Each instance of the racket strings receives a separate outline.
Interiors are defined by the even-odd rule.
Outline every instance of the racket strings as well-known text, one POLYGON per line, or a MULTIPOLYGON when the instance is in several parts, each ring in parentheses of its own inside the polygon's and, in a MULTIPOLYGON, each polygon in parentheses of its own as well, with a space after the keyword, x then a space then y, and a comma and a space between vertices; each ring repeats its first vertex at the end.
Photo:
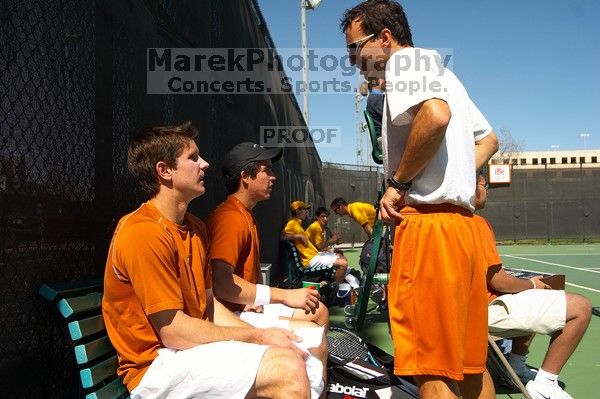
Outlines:
POLYGON ((352 360, 357 358, 366 361, 370 361, 371 357, 367 347, 357 335, 345 330, 335 330, 333 329, 328 332, 328 347, 329 353, 339 358, 352 360))

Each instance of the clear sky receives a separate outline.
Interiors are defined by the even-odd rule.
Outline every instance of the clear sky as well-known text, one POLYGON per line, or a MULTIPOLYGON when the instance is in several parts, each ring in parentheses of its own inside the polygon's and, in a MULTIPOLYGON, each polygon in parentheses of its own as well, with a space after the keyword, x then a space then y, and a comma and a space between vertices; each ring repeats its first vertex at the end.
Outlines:
MULTIPOLYGON (((579 134, 587 133, 586 143, 588 149, 600 147, 600 0, 515 0, 495 1, 401 0, 410 23, 415 47, 449 49, 452 55, 451 68, 462 81, 470 95, 496 131, 506 130, 529 151, 582 149, 585 141, 579 134)), ((310 126, 340 126, 342 134, 341 146, 328 147, 317 144, 322 161, 356 163, 357 120, 353 94, 328 94, 310 93, 309 98, 310 126)), ((323 0, 318 8, 307 12, 308 47, 314 49, 333 48, 342 49, 345 45, 344 37, 339 28, 339 21, 345 9, 359 3, 355 0, 323 0)), ((277 48, 288 48, 300 53, 300 0, 257 0, 277 48)), ((294 80, 300 79, 299 73, 285 69, 294 80)), ((309 72, 309 80, 313 79, 315 72, 309 72)), ((302 98, 298 96, 298 102, 302 107, 302 98)))

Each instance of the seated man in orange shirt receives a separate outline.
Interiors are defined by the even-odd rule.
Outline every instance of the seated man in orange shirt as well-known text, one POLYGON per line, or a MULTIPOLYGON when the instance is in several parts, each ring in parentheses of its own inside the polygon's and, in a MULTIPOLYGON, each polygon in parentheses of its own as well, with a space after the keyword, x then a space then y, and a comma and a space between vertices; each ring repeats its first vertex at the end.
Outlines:
POLYGON ((102 303, 103 317, 109 337, 118 354, 119 364, 118 373, 133 398, 194 397, 224 397, 228 398, 265 397, 310 397, 310 386, 305 367, 305 353, 296 345, 300 338, 289 331, 279 328, 257 329, 242 321, 213 298, 210 270, 207 253, 208 240, 205 224, 186 210, 190 202, 205 193, 204 178, 208 163, 201 158, 195 139, 197 130, 189 122, 178 126, 148 128, 136 135, 129 146, 127 166, 148 198, 140 207, 120 220, 113 236, 106 262, 102 303))
MULTIPOLYGON (((521 379, 529 379, 525 386, 533 399, 572 398, 558 386, 558 375, 583 337, 591 318, 591 302, 583 296, 561 290, 553 290, 541 280, 541 276, 525 279, 514 277, 502 269, 502 262, 496 249, 494 233, 488 221, 475 213, 474 220, 483 245, 486 261, 488 265, 487 280, 489 304, 488 309, 488 326, 490 333, 503 338, 518 338, 509 357, 509 361, 521 379), (525 361, 530 335, 536 333, 551 335, 551 340, 541 367, 537 373, 528 377, 525 361)), ((483 176, 478 175, 475 203, 475 209, 483 209, 487 198, 487 187, 483 176)))
MULTIPOLYGON (((209 259, 211 259, 215 297, 223 302, 231 311, 240 312, 241 319, 257 327, 266 327, 277 326, 293 330, 298 328, 323 326, 319 348, 310 350, 322 361, 316 372, 322 374, 327 357, 326 331, 328 327, 329 317, 327 307, 320 303, 318 291, 306 288, 287 290, 263 285, 260 270, 260 240, 257 223, 252 212, 258 203, 269 199, 276 178, 271 165, 282 156, 282 148, 265 148, 255 143, 245 142, 233 147, 223 158, 222 169, 226 188, 230 195, 208 216, 207 223, 210 239, 209 259)), ((316 392, 319 388, 320 379, 311 382, 316 392)))
POLYGON ((332 234, 330 238, 326 238, 327 224, 329 215, 329 211, 323 207, 318 207, 315 212, 315 221, 309 225, 309 226, 305 231, 310 242, 320 251, 325 251, 339 240, 340 236, 338 233, 332 234))
POLYGON ((309 240, 304 229, 302 227, 302 223, 307 217, 307 211, 312 205, 298 200, 290 203, 290 209, 292 213, 292 217, 287 222, 282 232, 281 237, 283 240, 292 241, 297 249, 304 268, 312 270, 323 270, 334 269, 334 281, 341 284, 345 279, 348 265, 347 260, 343 255, 327 252, 320 252, 309 240))
POLYGON ((348 203, 343 197, 336 197, 331 203, 331 209, 340 216, 348 215, 361 226, 369 238, 371 239, 376 216, 376 212, 375 207, 371 204, 363 202, 358 202, 348 203))

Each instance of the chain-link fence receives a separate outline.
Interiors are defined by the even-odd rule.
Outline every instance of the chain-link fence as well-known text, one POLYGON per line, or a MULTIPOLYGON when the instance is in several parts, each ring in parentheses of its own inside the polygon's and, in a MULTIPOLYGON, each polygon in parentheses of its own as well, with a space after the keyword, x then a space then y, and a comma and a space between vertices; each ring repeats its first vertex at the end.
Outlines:
MULTIPOLYGON (((191 210, 202 218, 227 196, 220 175, 220 160, 231 147, 242 141, 259 142, 260 126, 300 126, 305 124, 293 95, 198 95, 170 96, 146 94, 146 53, 148 48, 182 47, 209 48, 274 47, 256 3, 237 0, 178 2, 168 0, 92 1, 7 0, 0 3, 0 326, 0 396, 5 397, 81 397, 77 375, 72 375, 73 350, 63 347, 62 331, 49 304, 38 298, 38 287, 44 283, 102 276, 108 243, 118 218, 137 207, 142 200, 125 172, 126 148, 131 135, 143 127, 192 121, 200 130, 199 149, 211 166, 206 177, 207 194, 192 203, 191 210)), ((261 261, 277 263, 279 231, 291 200, 300 198, 313 202, 323 202, 319 157, 314 147, 285 148, 283 159, 273 166, 278 179, 270 201, 255 208, 261 234, 261 261)), ((280 80, 281 72, 269 70, 266 78, 280 80)), ((273 266, 273 279, 284 272, 273 266)))
MULTIPOLYGON (((322 170, 322 177, 325 194, 325 202, 324 206, 330 209, 330 204, 333 199, 337 197, 342 197, 349 203, 357 201, 375 204, 378 198, 378 192, 381 186, 383 179, 383 168, 379 166, 365 166, 330 163, 324 163, 322 170)), ((328 226, 331 231, 341 233, 341 242, 346 243, 361 243, 365 241, 367 237, 362 228, 349 217, 339 217, 332 212, 329 219, 328 226)))
POLYGON ((600 238, 600 168, 593 168, 582 164, 574 168, 567 168, 549 165, 539 169, 522 169, 513 166, 511 184, 507 186, 493 187, 489 190, 486 208, 481 213, 489 219, 496 233, 497 239, 505 241, 540 240, 548 242, 568 240, 578 242, 584 242, 600 238))
MULTIPOLYGON (((548 165, 538 169, 521 169, 517 166, 513 167, 511 185, 492 186, 489 192, 486 208, 480 212, 493 224, 498 240, 507 241, 540 240, 550 242, 568 241, 583 242, 600 239, 600 168, 594 168, 581 163, 578 167, 570 168, 548 165)), ((326 203, 328 208, 332 199, 339 196, 343 197, 349 202, 358 201, 376 203, 377 194, 383 178, 383 169, 379 167, 324 163, 322 172, 326 203)), ((361 242, 366 238, 360 227, 347 217, 341 218, 334 215, 330 217, 329 228, 333 231, 341 231, 343 242, 361 242)))

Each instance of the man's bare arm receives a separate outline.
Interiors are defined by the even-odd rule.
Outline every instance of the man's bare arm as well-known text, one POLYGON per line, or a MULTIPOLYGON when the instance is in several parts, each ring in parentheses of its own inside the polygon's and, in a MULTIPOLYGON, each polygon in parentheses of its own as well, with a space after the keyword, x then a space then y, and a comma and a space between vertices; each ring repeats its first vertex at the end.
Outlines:
POLYGON ((439 148, 445 136, 446 130, 451 118, 451 112, 449 106, 445 101, 438 99, 429 99, 411 109, 415 114, 407 141, 405 150, 394 175, 395 179, 401 182, 407 182, 412 180, 427 165, 439 148))
MULTIPOLYGON (((242 304, 254 304, 256 295, 256 285, 249 282, 238 276, 233 273, 233 268, 225 262, 221 261, 212 261, 213 269, 213 289, 217 298, 233 303, 242 304)), ((319 307, 319 296, 318 291, 305 288, 290 290, 286 290, 269 286, 270 298, 270 303, 282 303, 290 307, 304 310, 307 312, 313 312, 319 307)))
POLYGON ((487 283, 489 288, 502 293, 517 293, 525 290, 534 288, 534 282, 536 289, 547 289, 551 287, 541 281, 542 276, 536 276, 531 279, 533 280, 518 278, 508 273, 503 269, 501 265, 496 265, 488 268, 487 277, 487 283))
POLYGON ((499 145, 496 133, 492 132, 484 138, 476 142, 475 143, 475 152, 476 170, 479 171, 486 165, 489 160, 498 150, 499 145))
POLYGON ((373 230, 372 226, 369 225, 369 223, 366 223, 362 225, 363 229, 370 239, 372 236, 373 230))
POLYGON ((294 242, 294 241, 298 240, 302 241, 304 245, 308 245, 308 240, 305 234, 289 234, 285 232, 281 232, 280 239, 284 241, 290 241, 294 242))
MULTIPOLYGON (((298 342, 300 338, 291 332, 284 329, 276 328, 259 329, 251 327, 226 327, 217 325, 209 321, 189 316, 182 311, 183 310, 165 310, 148 316, 151 323, 158 334, 163 345, 168 348, 179 350, 189 349, 198 345, 216 342, 233 340, 243 342, 275 346, 292 349, 305 358, 305 354, 292 341, 298 342)), ((215 311, 219 320, 223 323, 222 315, 218 315, 224 308, 215 303, 215 311)))
POLYGON ((213 276, 213 290, 215 295, 218 299, 233 303, 244 304, 253 304, 256 296, 256 285, 247 281, 233 273, 233 267, 224 261, 216 260, 211 260, 213 276))

